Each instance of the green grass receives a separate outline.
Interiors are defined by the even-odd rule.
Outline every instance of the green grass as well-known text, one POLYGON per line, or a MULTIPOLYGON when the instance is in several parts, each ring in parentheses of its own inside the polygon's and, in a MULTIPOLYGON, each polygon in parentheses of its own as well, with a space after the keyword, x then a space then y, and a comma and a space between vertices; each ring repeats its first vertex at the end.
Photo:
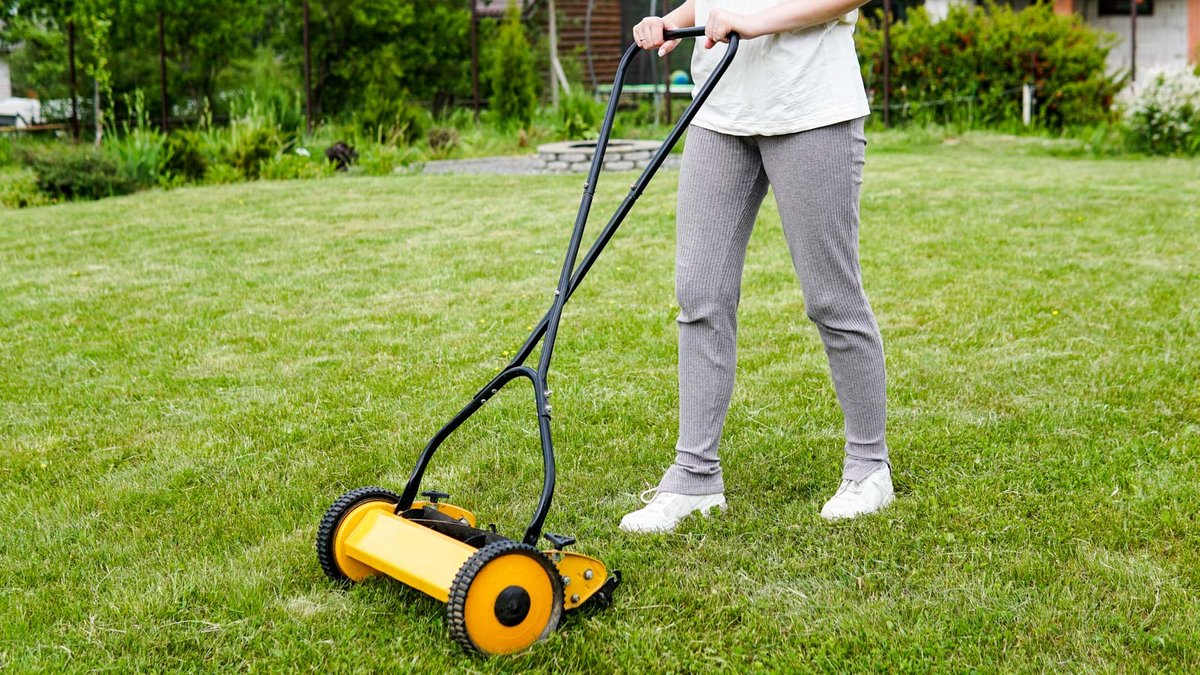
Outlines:
MULTIPOLYGON (((1197 670, 1200 653, 1200 162, 1098 161, 1039 156, 995 136, 971 135, 954 145, 883 140, 870 148, 861 227, 864 276, 883 331, 889 366, 890 436, 899 500, 881 516, 830 527, 816 513, 840 478, 841 422, 818 338, 807 320, 773 205, 766 206, 751 244, 741 314, 739 378, 723 446, 731 512, 663 536, 626 537, 615 526, 670 461, 676 422, 672 172, 654 183, 566 313, 551 379, 560 482, 547 528, 579 536, 579 548, 624 571, 626 581, 612 610, 570 618, 548 642, 512 659, 468 658, 448 639, 440 604, 385 578, 343 592, 324 580, 313 554, 314 529, 326 506, 346 489, 373 484, 400 488, 422 443, 498 368, 547 305, 580 190, 578 177, 399 176, 198 188, 3 213, 0 233, 0 670, 516 671, 967 670, 1197 670)), ((528 388, 515 387, 498 397, 444 447, 426 481, 514 536, 525 526, 541 482, 528 388)), ((595 211, 606 216, 630 177, 607 176, 595 211)))

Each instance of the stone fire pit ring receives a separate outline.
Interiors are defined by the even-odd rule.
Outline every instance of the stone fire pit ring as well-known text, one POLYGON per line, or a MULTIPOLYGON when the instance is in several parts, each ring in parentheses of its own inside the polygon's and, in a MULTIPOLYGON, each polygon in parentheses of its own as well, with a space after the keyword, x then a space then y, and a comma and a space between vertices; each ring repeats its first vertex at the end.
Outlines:
MULTIPOLYGON (((596 141, 567 141, 540 145, 537 150, 537 159, 543 171, 549 173, 584 173, 589 170, 596 146, 596 141)), ((658 149, 660 143, 651 141, 612 139, 609 144, 604 157, 603 171, 625 171, 645 168, 654 152, 658 149)))

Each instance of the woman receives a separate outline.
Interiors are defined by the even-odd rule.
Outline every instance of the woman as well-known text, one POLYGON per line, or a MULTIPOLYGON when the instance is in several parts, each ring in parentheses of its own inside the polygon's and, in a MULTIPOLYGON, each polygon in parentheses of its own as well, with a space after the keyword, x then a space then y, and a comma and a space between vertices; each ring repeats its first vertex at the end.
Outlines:
POLYGON ((885 368, 879 328, 862 287, 858 256, 859 198, 865 152, 864 120, 869 111, 853 41, 854 22, 863 0, 689 0, 666 16, 645 18, 632 30, 637 45, 663 56, 679 43, 663 41, 663 30, 704 24, 706 43, 693 54, 693 77, 702 82, 718 63, 732 31, 743 40, 733 63, 691 125, 680 174, 677 215, 676 293, 678 298, 680 423, 675 462, 666 472, 647 506, 622 518, 621 529, 632 532, 670 531, 690 513, 726 508, 718 445, 733 388, 736 358, 736 312, 746 248, 756 216, 769 186, 773 187, 786 238, 804 296, 806 312, 821 335, 844 418, 846 439, 842 482, 820 513, 827 519, 851 518, 880 510, 894 499, 885 433, 885 368))

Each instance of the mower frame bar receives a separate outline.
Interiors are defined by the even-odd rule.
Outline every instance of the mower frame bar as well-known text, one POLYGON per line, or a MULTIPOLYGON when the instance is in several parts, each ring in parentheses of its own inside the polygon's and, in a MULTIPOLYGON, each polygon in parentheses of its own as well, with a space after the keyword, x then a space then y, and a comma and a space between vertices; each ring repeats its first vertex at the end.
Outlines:
MULTIPOLYGON (((696 92, 692 100, 599 235, 576 265, 583 236, 608 145, 624 81, 634 58, 642 49, 632 43, 625 51, 619 64, 594 153, 577 216, 550 309, 534 328, 514 357, 490 382, 478 391, 468 404, 432 437, 419 457, 396 508, 398 514, 409 509, 415 500, 425 471, 439 446, 493 396, 514 379, 527 378, 533 386, 543 459, 544 475, 543 486, 535 513, 526 530, 523 543, 536 546, 551 505, 556 479, 556 466, 550 427, 551 411, 547 378, 564 305, 577 289, 621 224, 728 68, 737 52, 739 40, 738 34, 730 33, 726 52, 710 76, 696 92), (528 367, 525 363, 539 342, 542 346, 537 369, 528 367)), ((666 40, 704 37, 704 26, 664 31, 666 40)))

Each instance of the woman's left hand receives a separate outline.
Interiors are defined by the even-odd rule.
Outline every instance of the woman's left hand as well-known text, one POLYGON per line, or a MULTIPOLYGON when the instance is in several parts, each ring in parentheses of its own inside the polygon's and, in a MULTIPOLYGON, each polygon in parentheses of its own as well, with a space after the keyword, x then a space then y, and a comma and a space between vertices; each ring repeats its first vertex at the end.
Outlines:
POLYGON ((718 43, 728 43, 728 37, 731 32, 737 32, 739 37, 747 39, 757 37, 753 17, 732 12, 727 10, 714 8, 709 11, 705 23, 706 49, 710 49, 718 43))

